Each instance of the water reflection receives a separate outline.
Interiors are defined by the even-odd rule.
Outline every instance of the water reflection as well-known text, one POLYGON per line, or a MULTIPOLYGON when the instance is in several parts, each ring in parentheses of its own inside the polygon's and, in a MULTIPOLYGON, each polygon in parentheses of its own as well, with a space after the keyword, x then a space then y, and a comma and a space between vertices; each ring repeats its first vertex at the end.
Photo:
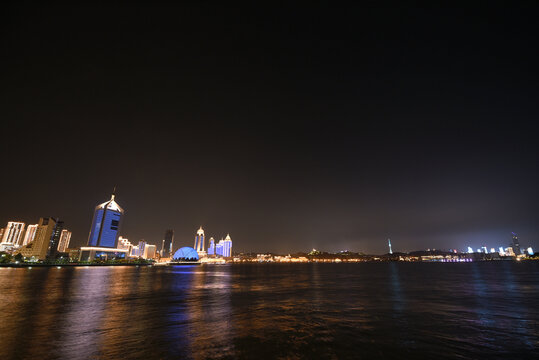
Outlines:
POLYGON ((539 317, 539 269, 535 263, 516 264, 508 262, 471 264, 301 264, 198 266, 147 268, 121 267, 0 269, 0 358, 125 358, 129 359, 150 358, 349 358, 366 357, 397 358, 401 357, 530 358, 539 343, 537 324, 539 317))

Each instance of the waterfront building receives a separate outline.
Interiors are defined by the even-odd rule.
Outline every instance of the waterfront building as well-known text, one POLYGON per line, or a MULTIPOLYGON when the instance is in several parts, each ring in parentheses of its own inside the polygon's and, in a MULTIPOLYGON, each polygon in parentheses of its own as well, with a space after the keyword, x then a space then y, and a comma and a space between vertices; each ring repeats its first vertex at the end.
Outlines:
POLYGON ((499 247, 499 255, 502 256, 506 256, 506 255, 505 251, 503 247, 499 247))
POLYGON ((223 252, 222 256, 225 257, 231 257, 232 247, 232 242, 231 238, 229 234, 227 234, 223 243, 223 247, 222 252, 223 252))
POLYGON ((11 251, 15 248, 18 248, 22 243, 23 235, 25 227, 25 222, 18 222, 12 221, 7 224, 0 242, 0 251, 11 251))
POLYGON ((223 244, 224 240, 222 238, 215 246, 215 255, 219 256, 223 256, 223 244))
POLYGON ((512 248, 516 256, 521 254, 521 251, 519 241, 517 235, 514 233, 512 233, 512 248))
POLYGON ((176 261, 186 260, 195 261, 199 259, 199 257, 198 253, 194 248, 188 247, 182 247, 175 252, 173 256, 173 260, 176 261))
POLYGON ((124 211, 115 201, 115 194, 113 193, 110 200, 99 205, 95 209, 92 224, 88 241, 88 247, 93 247, 116 248, 120 229, 124 211))
POLYGON ((161 257, 168 257, 172 254, 173 250, 173 246, 174 232, 172 229, 167 229, 165 232, 164 238, 162 244, 160 252, 161 257))
POLYGON ((118 244, 117 248, 120 249, 124 249, 128 250, 129 255, 133 246, 128 239, 121 236, 120 236, 118 240, 118 244))
POLYGON ((211 256, 216 255, 215 248, 215 241, 213 237, 210 237, 208 251, 208 255, 211 256))
POLYGON ((72 234, 73 233, 67 230, 68 229, 64 229, 61 231, 60 238, 58 245, 58 251, 64 253, 69 246, 70 241, 72 234))
POLYGON ((138 249, 138 255, 136 256, 142 257, 144 256, 145 248, 147 244, 147 242, 142 239, 141 241, 140 239, 137 247, 138 249))
POLYGON ((79 257, 79 261, 86 261, 101 260, 105 261, 110 260, 119 260, 127 258, 127 250, 123 249, 118 249, 106 247, 81 247, 79 257))
POLYGON ((204 256, 206 255, 205 248, 205 241, 204 243, 205 236, 203 228, 202 229, 202 225, 197 232, 197 234, 195 238, 194 247, 194 248, 197 252, 199 256, 200 257, 204 256))
POLYGON ((48 256, 54 256, 56 253, 61 231, 63 227, 63 222, 51 217, 44 218, 40 218, 38 225, 35 232, 34 240, 21 248, 18 252, 25 257, 43 260, 48 256))
POLYGON ((473 249, 470 247, 468 247, 467 252, 470 253, 474 253, 473 249))
POLYGON ((145 259, 155 259, 156 255, 156 245, 154 245, 146 244, 144 248, 143 256, 141 256, 145 259))
POLYGON ((516 255, 512 247, 507 247, 505 250, 506 255, 509 256, 516 256, 516 255))
POLYGON ((533 251, 532 247, 528 247, 527 250, 527 252, 529 256, 533 256, 534 255, 534 251, 533 251))
POLYGON ((38 224, 31 224, 33 225, 28 225, 24 236, 23 241, 21 245, 24 246, 33 241, 35 236, 36 230, 38 226, 38 224))

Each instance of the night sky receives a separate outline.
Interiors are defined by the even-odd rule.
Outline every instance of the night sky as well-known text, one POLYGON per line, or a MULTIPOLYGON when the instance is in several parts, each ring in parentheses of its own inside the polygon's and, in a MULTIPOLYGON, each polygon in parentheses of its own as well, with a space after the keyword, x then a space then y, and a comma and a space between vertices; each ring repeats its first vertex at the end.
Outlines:
POLYGON ((270 251, 284 253, 309 250, 387 252, 387 238, 391 237, 394 251, 508 246, 513 231, 520 235, 521 245, 539 248, 538 139, 539 97, 538 10, 534 2, 474 2, 473 7, 448 8, 387 7, 376 1, 362 7, 326 7, 312 3, 304 7, 276 7, 274 2, 256 2, 250 7, 198 2, 184 5, 88 5, 77 7, 13 5, 4 8, 1 20, 1 55, 0 142, 2 148, 0 226, 13 219, 36 224, 40 216, 59 216, 73 233, 72 247, 86 244, 95 205, 108 200, 116 184, 118 202, 126 211, 121 233, 133 242, 143 239, 159 245, 167 228, 174 228, 176 246, 192 246, 198 226, 217 239, 231 233, 235 251, 270 251))

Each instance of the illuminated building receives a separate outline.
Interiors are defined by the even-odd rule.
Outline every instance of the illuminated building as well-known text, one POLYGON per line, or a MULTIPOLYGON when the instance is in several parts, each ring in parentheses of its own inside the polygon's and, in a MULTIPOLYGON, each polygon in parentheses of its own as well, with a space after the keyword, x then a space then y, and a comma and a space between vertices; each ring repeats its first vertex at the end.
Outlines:
POLYGON ((128 254, 131 254, 131 251, 133 246, 128 239, 121 236, 120 236, 118 240, 118 244, 117 248, 120 249, 128 250, 128 254))
POLYGON ((512 233, 512 248, 516 256, 521 254, 521 251, 519 241, 517 235, 514 233, 512 233))
POLYGON ((474 253, 473 249, 470 247, 469 246, 467 252, 470 253, 474 253))
POLYGON ((154 245, 146 244, 144 248, 143 256, 141 256, 145 259, 154 259, 156 256, 156 246, 154 245))
POLYGON ((206 255, 205 248, 204 240, 205 236, 204 234, 204 230, 200 227, 195 238, 194 248, 197 252, 200 258, 201 257, 206 255))
POLYGON ((106 247, 91 247, 81 247, 80 252, 80 256, 79 261, 83 261, 104 260, 102 261, 111 260, 119 260, 127 258, 127 250, 123 249, 117 249, 106 247))
POLYGON ((169 230, 166 230, 164 238, 160 252, 161 257, 168 257, 172 254, 173 250, 173 246, 174 232, 172 229, 167 229, 169 230))
POLYGON ((392 249, 392 247, 390 239, 388 237, 389 252, 389 254, 393 254, 392 249))
POLYGON ((33 241, 35 236, 36 231, 38 224, 34 224, 32 225, 28 225, 26 231, 23 241, 21 245, 24 246, 33 241))
POLYGON ((11 251, 15 246, 15 248, 19 247, 22 243, 23 235, 25 227, 25 223, 21 222, 8 222, 3 234, 2 238, 0 242, 0 251, 11 251))
POLYGON ((515 256, 515 253, 512 247, 507 247, 505 250, 506 255, 509 256, 515 256))
POLYGON ((219 256, 226 257, 231 257, 232 242, 231 238, 229 234, 227 234, 226 238, 223 240, 222 238, 215 246, 215 254, 219 256))
POLYGON ((72 234, 73 233, 67 230, 68 229, 64 229, 61 231, 60 238, 58 245, 58 251, 61 252, 66 252, 66 250, 69 246, 69 244, 72 234))
POLYGON ((99 205, 95 209, 92 224, 88 241, 88 246, 90 247, 94 246, 96 247, 117 248, 117 241, 124 211, 115 201, 115 194, 112 195, 110 200, 99 205))
POLYGON ((215 241, 213 237, 211 237, 209 241, 210 241, 210 243, 208 249, 208 255, 216 255, 215 250, 215 241))
POLYGON ((40 218, 38 225, 35 232, 34 240, 21 248, 19 252, 22 256, 30 258, 33 257, 36 259, 43 260, 48 256, 54 256, 56 253, 61 231, 64 223, 51 217, 47 218, 40 218))
POLYGON ((506 256, 506 254, 503 248, 504 247, 499 247, 499 255, 502 256, 506 256))
POLYGON ((533 256, 534 255, 534 251, 533 251, 532 247, 528 247, 527 250, 527 252, 529 256, 533 256))
POLYGON ((189 247, 182 247, 175 252, 173 256, 173 260, 177 261, 186 260, 190 260, 195 261, 193 260, 198 260, 199 258, 198 252, 193 248, 189 247))
POLYGON ((229 234, 228 233, 223 243, 223 252, 222 256, 225 257, 231 257, 232 246, 232 242, 231 238, 229 234))

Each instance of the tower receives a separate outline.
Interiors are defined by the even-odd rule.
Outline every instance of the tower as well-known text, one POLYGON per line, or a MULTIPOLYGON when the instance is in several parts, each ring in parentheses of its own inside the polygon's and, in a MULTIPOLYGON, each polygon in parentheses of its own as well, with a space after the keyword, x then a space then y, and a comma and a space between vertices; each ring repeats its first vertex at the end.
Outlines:
POLYGON ((393 254, 392 249, 392 247, 390 239, 388 237, 389 252, 390 255, 393 254))
POLYGON ((93 247, 98 247, 117 248, 117 241, 124 211, 115 201, 115 194, 113 193, 110 200, 97 206, 94 211, 94 215, 88 241, 88 246, 93 247))
POLYGON ((512 247, 515 254, 516 255, 520 255, 521 253, 521 251, 519 241, 517 236, 513 231, 512 236, 512 247))
POLYGON ((173 250, 173 246, 174 232, 172 229, 167 229, 165 232, 164 238, 161 250, 160 251, 160 255, 163 257, 168 257, 172 254, 173 250))
POLYGON ((197 232, 197 234, 195 238, 194 248, 197 252, 199 255, 199 257, 206 254, 205 250, 204 241, 204 231, 202 227, 202 225, 197 232))
POLYGON ((210 237, 208 251, 208 255, 216 255, 215 250, 215 241, 213 237, 210 237))

